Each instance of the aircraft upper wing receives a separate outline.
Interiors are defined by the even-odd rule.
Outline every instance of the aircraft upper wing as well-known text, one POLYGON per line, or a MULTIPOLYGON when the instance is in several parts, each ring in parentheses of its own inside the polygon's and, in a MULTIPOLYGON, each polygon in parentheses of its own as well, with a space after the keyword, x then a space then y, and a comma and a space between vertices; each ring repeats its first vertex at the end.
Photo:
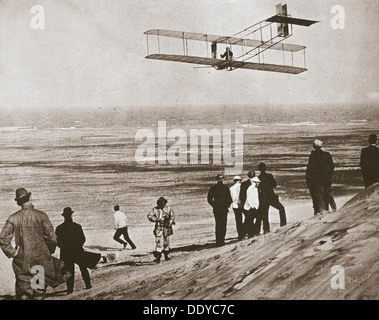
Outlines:
POLYGON ((303 68, 284 65, 268 64, 238 61, 217 59, 211 58, 191 56, 178 55, 158 54, 152 54, 145 57, 148 59, 164 60, 169 61, 173 61, 185 63, 189 63, 203 65, 207 65, 215 67, 227 68, 225 67, 238 68, 256 70, 268 71, 284 73, 293 74, 298 74, 308 70, 303 68))
POLYGON ((264 21, 268 22, 272 22, 289 24, 293 24, 298 25, 307 26, 307 27, 315 23, 320 22, 318 21, 310 20, 295 18, 289 17, 287 16, 275 15, 264 21))
POLYGON ((246 39, 234 37, 211 35, 199 33, 186 32, 178 31, 155 29, 151 29, 143 33, 149 35, 162 36, 176 38, 192 40, 214 42, 226 44, 237 45, 251 47, 256 47, 260 46, 263 48, 269 48, 269 49, 286 51, 295 52, 305 49, 305 46, 298 45, 292 44, 279 43, 273 44, 276 42, 262 44, 261 40, 246 39))

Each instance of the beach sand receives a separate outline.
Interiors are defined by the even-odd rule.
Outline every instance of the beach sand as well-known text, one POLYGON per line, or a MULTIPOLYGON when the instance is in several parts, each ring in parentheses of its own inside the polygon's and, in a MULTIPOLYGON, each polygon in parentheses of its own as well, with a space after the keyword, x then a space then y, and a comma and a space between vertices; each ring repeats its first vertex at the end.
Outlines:
MULTIPOLYGON (((203 264, 209 255, 214 255, 215 250, 221 253, 238 244, 247 245, 251 242, 250 238, 238 242, 233 211, 229 213, 226 239, 227 245, 221 248, 215 248, 214 243, 214 218, 210 215, 204 219, 193 221, 177 221, 174 227, 174 234, 171 238, 172 257, 170 261, 162 261, 160 266, 153 262, 152 252, 154 248, 153 224, 149 223, 129 226, 129 234, 133 242, 137 245, 137 249, 133 250, 128 246, 125 250, 121 250, 121 246, 113 240, 114 229, 108 228, 84 228, 86 238, 85 249, 95 252, 99 252, 104 256, 114 254, 116 258, 105 263, 101 261, 95 270, 90 270, 93 288, 85 291, 78 266, 76 269, 76 276, 75 290, 72 295, 66 296, 64 283, 55 289, 49 288, 47 299, 86 299, 90 297, 95 297, 101 299, 144 299, 142 294, 135 296, 115 296, 109 292, 121 287, 130 280, 143 282, 156 274, 166 273, 174 269, 186 268, 186 265, 192 265, 198 263, 203 264)), ((270 207, 270 221, 272 233, 285 230, 302 223, 314 223, 313 210, 310 201, 302 200, 303 201, 282 202, 286 206, 288 225, 283 228, 279 228, 279 212, 275 209, 270 207)), ((11 265, 11 261, 1 254, 0 259, 0 296, 4 299, 10 299, 14 292, 14 276, 11 265)), ((339 208, 352 197, 346 196, 336 198, 336 203, 339 208)), ((159 299, 171 298, 169 293, 168 296, 152 297, 159 299)), ((59 258, 59 248, 53 255, 59 258)), ((268 235, 260 236, 263 241, 268 235)))

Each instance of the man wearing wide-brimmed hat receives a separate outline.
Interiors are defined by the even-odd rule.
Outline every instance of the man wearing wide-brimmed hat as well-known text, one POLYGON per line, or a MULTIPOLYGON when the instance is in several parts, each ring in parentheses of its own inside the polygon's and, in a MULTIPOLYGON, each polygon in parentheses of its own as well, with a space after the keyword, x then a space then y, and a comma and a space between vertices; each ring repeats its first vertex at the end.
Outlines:
POLYGON ((168 200, 161 196, 157 201, 157 206, 153 208, 151 212, 147 216, 148 220, 155 223, 155 226, 153 232, 155 239, 156 245, 153 254, 155 258, 155 263, 160 263, 162 251, 165 257, 165 260, 169 260, 170 246, 170 237, 173 233, 172 225, 175 224, 175 217, 174 212, 167 204, 168 200))
POLYGON ((216 179, 217 183, 211 187, 208 193, 207 199, 208 203, 212 206, 215 219, 215 226, 216 246, 222 246, 225 244, 225 240, 227 223, 227 219, 228 209, 233 201, 231 197, 230 191, 228 187, 223 184, 224 176, 222 173, 216 174, 216 179))
POLYGON ((0 247, 8 258, 13 258, 12 264, 16 279, 16 283, 15 287, 17 300, 40 300, 44 299, 46 290, 45 286, 52 285, 56 279, 54 263, 51 254, 56 250, 56 236, 52 225, 47 214, 34 208, 31 197, 31 193, 24 188, 16 189, 16 195, 15 200, 22 209, 9 216, 0 234, 0 247), (40 269, 42 266, 44 273, 43 285, 39 286, 33 286, 32 279, 35 274, 31 271, 35 268, 40 269), (14 235, 15 237, 15 249, 11 242, 14 235))
POLYGON ((75 264, 79 265, 82 277, 85 283, 86 289, 92 288, 90 280, 90 276, 84 262, 84 251, 83 246, 86 239, 81 226, 73 221, 72 216, 74 212, 70 207, 65 207, 62 214, 65 221, 56 228, 57 244, 60 249, 60 258, 64 261, 68 271, 70 272, 71 276, 66 282, 67 290, 67 294, 73 294, 75 273, 75 264))

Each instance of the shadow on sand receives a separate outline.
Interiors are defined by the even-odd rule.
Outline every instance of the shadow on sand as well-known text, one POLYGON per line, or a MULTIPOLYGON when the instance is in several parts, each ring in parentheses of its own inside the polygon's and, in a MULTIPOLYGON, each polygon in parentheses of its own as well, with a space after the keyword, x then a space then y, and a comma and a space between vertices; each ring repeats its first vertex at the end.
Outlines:
MULTIPOLYGON (((54 297, 59 297, 66 296, 67 294, 67 290, 58 290, 60 291, 47 292, 45 298, 54 297)), ((4 296, 0 296, 0 300, 15 300, 15 297, 11 295, 2 295, 4 296)))
POLYGON ((53 297, 62 297, 67 295, 67 290, 58 290, 60 291, 55 291, 46 293, 46 298, 53 297))
POLYGON ((85 246, 85 248, 91 250, 108 251, 116 251, 121 249, 121 247, 116 248, 112 247, 107 247, 98 245, 95 245, 91 246, 85 246))
MULTIPOLYGON (((171 252, 188 252, 199 251, 203 250, 217 247, 214 241, 209 241, 209 242, 202 244, 188 245, 180 247, 175 247, 171 249, 171 252)), ((239 241, 238 238, 227 238, 226 241, 225 245, 227 245, 235 243, 239 241)))
POLYGON ((144 262, 140 261, 136 262, 137 261, 124 261, 116 263, 111 263, 107 265, 103 265, 105 266, 103 268, 119 266, 137 266, 152 265, 156 265, 156 263, 154 262, 148 261, 144 262))

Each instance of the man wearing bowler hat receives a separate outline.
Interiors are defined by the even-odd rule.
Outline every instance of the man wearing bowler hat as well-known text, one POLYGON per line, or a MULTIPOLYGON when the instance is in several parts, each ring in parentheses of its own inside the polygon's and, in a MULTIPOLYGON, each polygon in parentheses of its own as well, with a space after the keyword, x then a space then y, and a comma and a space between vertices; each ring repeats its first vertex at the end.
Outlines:
POLYGON ((13 258, 12 266, 15 274, 16 280, 15 288, 16 292, 15 296, 16 300, 43 300, 45 295, 46 290, 45 286, 50 285, 55 282, 55 269, 53 260, 51 254, 55 252, 56 246, 56 236, 52 225, 46 213, 35 209, 32 203, 31 193, 24 188, 16 189, 16 195, 15 200, 22 209, 9 216, 0 234, 0 247, 8 258, 13 258), (39 282, 40 286, 34 286, 32 280, 36 273, 32 271, 36 268, 41 273, 43 267, 44 276, 43 283, 39 282), (15 237, 15 249, 11 242, 14 235, 15 237))
POLYGON ((225 244, 225 240, 227 223, 227 219, 228 209, 233 201, 231 197, 230 191, 228 187, 223 184, 224 176, 221 172, 216 177, 217 184, 211 187, 208 193, 207 199, 208 203, 212 206, 215 219, 216 246, 222 246, 225 244))
POLYGON ((66 281, 67 289, 67 294, 73 293, 74 286, 75 264, 79 265, 82 277, 85 283, 86 289, 92 288, 89 273, 84 263, 84 251, 83 246, 86 240, 81 226, 72 220, 72 214, 75 212, 69 207, 65 207, 62 214, 65 221, 56 228, 57 244, 60 249, 60 258, 64 261, 68 271, 73 275, 66 281))

